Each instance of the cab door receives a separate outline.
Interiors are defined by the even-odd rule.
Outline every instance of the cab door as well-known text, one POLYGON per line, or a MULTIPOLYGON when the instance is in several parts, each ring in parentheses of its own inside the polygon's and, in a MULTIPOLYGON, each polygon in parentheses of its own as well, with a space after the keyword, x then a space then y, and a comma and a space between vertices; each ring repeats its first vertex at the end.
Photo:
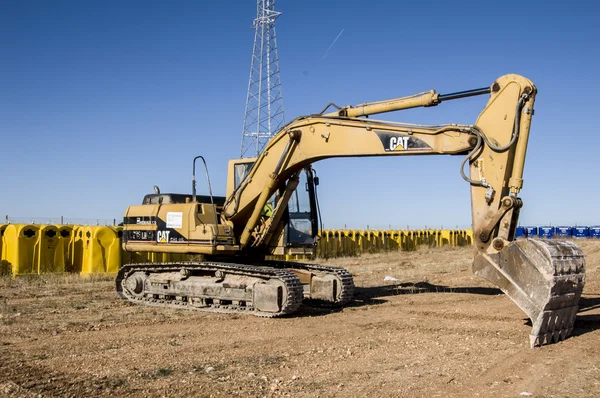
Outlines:
POLYGON ((314 176, 314 170, 311 168, 307 168, 300 174, 300 181, 288 204, 284 239, 286 247, 311 247, 315 245, 315 239, 318 233, 318 213, 315 184, 319 182, 314 176))

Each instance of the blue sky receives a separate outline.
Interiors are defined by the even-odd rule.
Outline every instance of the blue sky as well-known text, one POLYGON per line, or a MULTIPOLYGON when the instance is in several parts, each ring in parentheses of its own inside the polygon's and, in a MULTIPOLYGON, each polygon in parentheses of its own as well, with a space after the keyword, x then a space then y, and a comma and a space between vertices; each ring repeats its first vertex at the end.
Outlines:
MULTIPOLYGON (((200 153, 207 158, 214 193, 225 194, 227 159, 238 157, 253 40, 251 26, 256 10, 255 0, 220 1, 0 1, 0 159, 0 214, 15 217, 60 216, 91 218, 120 218, 129 204, 139 203, 156 183, 165 192, 190 192, 191 159, 200 153)), ((600 224, 598 163, 600 136, 597 126, 599 82, 597 73, 600 54, 598 43, 600 4, 593 1, 564 2, 530 1, 437 1, 423 2, 377 1, 302 1, 278 0, 277 32, 286 119, 319 111, 327 103, 349 104, 393 98, 431 89, 444 93, 486 86, 505 73, 519 73, 531 79, 539 89, 524 178, 522 224, 600 224), (323 59, 327 49, 343 28, 344 32, 323 59)), ((469 186, 459 177, 459 157, 436 156, 432 157, 332 159, 315 164, 321 180, 320 197, 325 228, 377 228, 470 226, 469 186)), ((420 123, 473 123, 485 104, 485 97, 475 97, 434 107, 384 115, 383 119, 420 123)))

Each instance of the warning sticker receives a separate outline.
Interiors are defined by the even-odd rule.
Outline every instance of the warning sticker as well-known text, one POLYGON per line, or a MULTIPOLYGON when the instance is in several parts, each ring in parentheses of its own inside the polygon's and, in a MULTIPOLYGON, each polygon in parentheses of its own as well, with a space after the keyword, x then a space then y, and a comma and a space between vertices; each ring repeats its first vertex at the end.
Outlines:
POLYGON ((167 228, 182 228, 182 212, 167 212, 167 216, 166 225, 167 228))

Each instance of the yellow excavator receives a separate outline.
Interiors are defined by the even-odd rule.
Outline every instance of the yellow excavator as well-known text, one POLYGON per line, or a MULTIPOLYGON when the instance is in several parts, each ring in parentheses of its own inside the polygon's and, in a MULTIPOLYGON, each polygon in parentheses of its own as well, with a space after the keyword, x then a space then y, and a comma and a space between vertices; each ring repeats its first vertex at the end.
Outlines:
POLYGON ((518 305, 532 321, 531 347, 565 339, 572 331, 585 279, 585 261, 582 251, 571 241, 522 239, 515 240, 515 231, 523 202, 518 196, 523 184, 523 172, 537 89, 531 81, 519 75, 509 74, 499 78, 489 87, 441 95, 433 90, 403 98, 343 107, 330 104, 320 113, 297 118, 286 125, 270 140, 258 158, 233 159, 229 162, 227 190, 225 197, 213 196, 205 161, 208 195, 196 195, 196 162, 194 158, 192 194, 164 194, 155 186, 155 193, 145 196, 141 205, 129 206, 124 217, 123 247, 127 251, 196 254, 194 262, 127 264, 120 269, 116 281, 116 290, 123 299, 140 304, 272 317, 295 313, 303 300, 341 306, 351 300, 354 288, 352 276, 343 268, 268 259, 272 255, 288 254, 299 249, 310 252, 318 235, 318 202, 316 192, 318 180, 311 166, 315 161, 336 157, 399 156, 445 154, 464 156, 459 172, 471 188, 474 253, 473 272, 496 285, 518 305), (448 124, 431 126, 372 120, 369 115, 418 107, 432 107, 446 101, 478 95, 490 95, 487 104, 473 125, 448 124), (306 191, 309 200, 300 208, 295 197, 298 191, 306 191), (468 161, 470 170, 468 177, 463 170, 468 161))

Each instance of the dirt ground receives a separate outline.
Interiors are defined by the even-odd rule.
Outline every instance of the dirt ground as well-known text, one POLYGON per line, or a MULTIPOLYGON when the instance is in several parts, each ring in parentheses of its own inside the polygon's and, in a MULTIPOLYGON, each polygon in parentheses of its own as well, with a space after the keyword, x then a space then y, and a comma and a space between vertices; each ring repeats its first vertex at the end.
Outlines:
POLYGON ((345 266, 354 274, 357 286, 355 303, 341 310, 302 307, 295 317, 272 319, 135 306, 117 299, 111 278, 81 280, 78 276, 49 276, 33 279, 0 279, 0 396, 19 397, 57 396, 62 397, 101 396, 163 397, 248 397, 279 396, 302 397, 600 397, 600 241, 581 241, 587 260, 587 283, 572 337, 558 344, 530 350, 528 338, 530 327, 524 314, 497 289, 470 273, 471 248, 421 249, 417 251, 332 260, 326 263, 345 266), (399 281, 383 281, 386 276, 396 277, 399 281))

